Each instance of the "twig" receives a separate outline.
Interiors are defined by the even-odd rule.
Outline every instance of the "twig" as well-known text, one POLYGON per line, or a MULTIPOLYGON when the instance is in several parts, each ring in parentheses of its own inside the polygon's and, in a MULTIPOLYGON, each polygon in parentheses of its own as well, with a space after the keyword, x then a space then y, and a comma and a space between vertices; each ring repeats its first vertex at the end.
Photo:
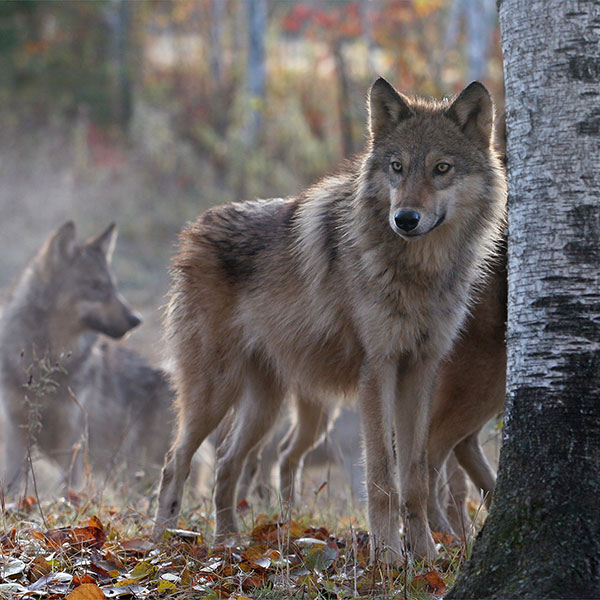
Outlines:
POLYGON ((37 487, 37 483, 35 473, 33 466, 31 455, 31 448, 28 444, 27 453, 27 458, 34 488, 34 492, 40 515, 45 528, 49 529, 48 525, 46 521, 45 516, 43 512, 39 495, 37 487))

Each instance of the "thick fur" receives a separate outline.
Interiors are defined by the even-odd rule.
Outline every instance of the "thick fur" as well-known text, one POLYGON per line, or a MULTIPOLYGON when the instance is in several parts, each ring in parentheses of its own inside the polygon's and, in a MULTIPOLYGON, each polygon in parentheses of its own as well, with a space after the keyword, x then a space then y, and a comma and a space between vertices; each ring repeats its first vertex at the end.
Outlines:
POLYGON ((375 548, 386 551, 384 558, 395 561, 403 554, 398 522, 403 504, 410 549, 422 556, 436 553, 426 518, 427 486, 426 442, 433 385, 439 361, 447 354, 466 314, 472 288, 493 248, 504 209, 505 186, 492 145, 493 105, 483 85, 474 83, 452 102, 409 100, 380 78, 370 92, 370 139, 366 153, 337 175, 324 180, 298 197, 231 204, 210 210, 182 232, 179 252, 175 259, 166 328, 175 370, 179 433, 166 458, 159 497, 158 525, 172 524, 180 508, 183 486, 196 448, 234 406, 236 421, 218 459, 215 493, 217 537, 235 530, 234 495, 244 456, 256 446, 275 421, 287 392, 322 401, 329 396, 358 394, 365 449, 369 521, 375 548), (420 222, 408 235, 395 224, 399 210, 418 210, 420 222), (442 163, 452 165, 443 175, 435 169, 442 163))
POLYGON ((57 462, 66 478, 73 468, 71 484, 77 485, 82 482, 83 469, 82 450, 73 464, 74 447, 86 432, 86 413, 89 432, 89 455, 91 468, 114 475, 114 467, 127 463, 128 473, 159 466, 170 439, 172 391, 165 373, 150 366, 138 355, 107 338, 120 338, 141 321, 118 293, 109 265, 116 238, 116 227, 112 225, 98 236, 82 244, 77 241, 74 223, 68 222, 55 232, 29 264, 14 287, 4 308, 0 326, 0 396, 4 413, 4 435, 6 466, 3 478, 9 489, 14 489, 25 473, 28 446, 34 441, 45 456, 57 462), (49 368, 53 384, 44 383, 49 368), (31 422, 34 412, 38 413, 39 425, 31 422))
POLYGON ((506 264, 506 243, 502 242, 500 254, 494 262, 493 269, 482 290, 468 320, 451 353, 440 367, 429 433, 428 450, 430 491, 428 510, 430 526, 437 531, 449 531, 464 537, 469 524, 468 516, 465 507, 466 485, 459 465, 466 471, 477 488, 483 491, 486 507, 490 505, 495 485, 495 473, 486 458, 478 441, 478 434, 485 423, 503 410, 505 393, 506 356, 505 333, 507 293, 506 264), (449 485, 450 497, 443 492, 446 480, 455 485, 449 485), (454 458, 444 467, 452 452, 454 458))
MULTIPOLYGON (((506 350, 504 341, 505 333, 507 290, 506 269, 506 244, 503 240, 497 257, 476 296, 476 300, 452 350, 440 366, 436 380, 428 440, 429 486, 428 516, 430 527, 435 531, 452 533, 464 537, 470 523, 466 507, 468 487, 463 471, 483 493, 485 502, 489 508, 495 484, 495 473, 488 461, 478 440, 478 434, 485 424, 503 409, 505 389, 506 350)), ((305 455, 320 443, 336 421, 339 405, 334 408, 299 396, 293 399, 290 425, 279 445, 279 479, 283 497, 294 497, 294 486, 300 479, 305 455)), ((252 484, 258 461, 261 470, 256 482, 260 489, 269 486, 271 469, 275 456, 269 451, 256 457, 261 448, 247 458, 239 496, 244 498, 252 484)), ((351 443, 344 446, 344 464, 353 471, 361 461, 359 448, 351 443)), ((231 416, 219 428, 227 431, 233 425, 231 416)), ((351 420, 350 430, 359 424, 351 420)))

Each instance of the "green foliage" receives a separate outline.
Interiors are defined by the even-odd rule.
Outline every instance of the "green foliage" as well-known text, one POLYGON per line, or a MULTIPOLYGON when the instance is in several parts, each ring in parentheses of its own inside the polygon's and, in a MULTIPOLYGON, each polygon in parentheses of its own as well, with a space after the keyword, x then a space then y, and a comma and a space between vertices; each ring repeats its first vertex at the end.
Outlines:
POLYGON ((49 2, 30 0, 26 2, 0 2, 0 88, 5 104, 18 106, 22 116, 43 118, 56 111, 73 115, 80 105, 88 107, 93 118, 99 122, 106 122, 110 119, 113 85, 111 74, 112 67, 109 55, 109 29, 106 23, 107 0, 91 2, 49 2))

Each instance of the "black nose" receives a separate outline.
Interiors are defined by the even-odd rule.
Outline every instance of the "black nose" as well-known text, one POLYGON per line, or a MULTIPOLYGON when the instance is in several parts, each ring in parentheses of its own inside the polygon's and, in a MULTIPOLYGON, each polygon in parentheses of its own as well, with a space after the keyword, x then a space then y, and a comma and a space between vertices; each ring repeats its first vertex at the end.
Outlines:
POLYGON ((131 314, 128 319, 128 324, 129 322, 130 329, 132 329, 139 325, 142 321, 142 320, 139 316, 135 314, 131 314))
POLYGON ((420 218, 420 214, 414 210, 402 210, 395 214, 394 220, 397 227, 403 231, 408 232, 416 228, 419 222, 420 218))

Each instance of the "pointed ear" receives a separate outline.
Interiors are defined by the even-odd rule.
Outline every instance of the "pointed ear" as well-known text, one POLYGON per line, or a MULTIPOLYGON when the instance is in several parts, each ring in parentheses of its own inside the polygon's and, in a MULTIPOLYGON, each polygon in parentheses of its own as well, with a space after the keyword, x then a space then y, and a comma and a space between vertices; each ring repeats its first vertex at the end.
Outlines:
POLYGON ((100 249, 105 255, 108 262, 110 262, 115 247, 118 231, 115 223, 111 223, 103 232, 96 236, 89 239, 86 243, 86 245, 100 249))
POLYGON ((76 230, 73 222, 69 221, 63 225, 51 235, 39 253, 45 264, 51 267, 58 267, 71 261, 74 257, 77 251, 76 230))
POLYGON ((483 149, 489 148, 492 138, 494 119, 494 107, 493 102, 487 90, 481 83, 476 81, 465 88, 446 111, 445 115, 457 124, 466 136, 483 149))
POLYGON ((370 126, 371 134, 373 138, 378 138, 388 132, 401 121, 413 115, 406 99, 400 94, 384 78, 380 78, 371 86, 369 104, 370 126))

